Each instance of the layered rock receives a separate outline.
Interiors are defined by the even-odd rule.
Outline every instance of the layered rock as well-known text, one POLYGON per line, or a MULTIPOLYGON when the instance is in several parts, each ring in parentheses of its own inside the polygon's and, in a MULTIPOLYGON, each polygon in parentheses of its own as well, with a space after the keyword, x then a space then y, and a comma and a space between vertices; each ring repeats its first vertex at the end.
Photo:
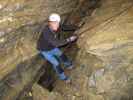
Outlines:
POLYGON ((38 52, 36 49, 36 42, 38 38, 40 30, 47 21, 47 17, 48 17, 50 13, 55 12, 60 13, 58 14, 64 15, 72 10, 75 6, 77 2, 78 1, 74 1, 66 0, 65 1, 59 0, 51 0, 53 1, 45 0, 1 0, 0 3, 0 55, 0 93, 1 91, 0 99, 3 100, 15 100, 20 93, 24 91, 28 84, 30 88, 33 84, 35 77, 41 77, 37 74, 40 73, 41 68, 45 61, 40 59, 42 58, 38 58, 38 52))
POLYGON ((109 1, 107 0, 103 0, 102 6, 98 9, 94 11, 91 17, 86 23, 84 27, 79 33, 82 38, 78 41, 80 47, 83 48, 83 44, 86 44, 83 49, 86 53, 94 55, 104 63, 100 66, 103 66, 103 68, 100 68, 94 71, 89 79, 89 87, 92 87, 96 94, 101 94, 105 99, 106 100, 131 100, 133 99, 132 90, 132 86, 133 82, 131 77, 133 76, 132 73, 132 63, 133 55, 132 57, 133 51, 133 30, 132 32, 133 24, 133 19, 132 15, 133 11, 133 2, 130 0, 125 1, 123 0, 116 0, 118 1, 113 0, 109 1))
POLYGON ((72 84, 68 85, 65 84, 61 82, 57 82, 54 91, 57 91, 64 96, 64 100, 131 100, 133 99, 132 90, 133 90, 132 69, 133 64, 132 62, 133 58, 132 53, 133 55, 133 30, 132 32, 133 24, 133 4, 132 0, 101 0, 101 7, 97 8, 92 14, 92 15, 87 17, 84 19, 86 23, 85 24, 81 29, 76 32, 80 37, 77 43, 80 49, 77 54, 75 60, 75 67, 77 67, 70 72, 65 72, 67 73, 71 76, 72 80, 72 84))
POLYGON ((25 94, 29 96, 34 100, 54 100, 133 100, 133 55, 133 30, 133 4, 132 0, 85 0, 73 1, 67 0, 63 1, 59 0, 55 1, 43 0, 14 0, 10 1, 2 0, 0 2, 0 6, 1 18, 0 23, 2 24, 0 27, 0 67, 1 71, 0 72, 0 94, 1 100, 13 100, 17 99, 22 100, 25 94), (40 76, 40 72, 45 72, 45 69, 42 71, 42 66, 44 62, 37 54, 36 45, 36 41, 39 35, 39 30, 41 29, 42 23, 44 23, 50 13, 55 11, 59 13, 64 15, 68 12, 72 12, 69 16, 67 22, 70 23, 78 23, 83 21, 85 24, 81 29, 76 31, 76 34, 79 35, 79 40, 77 41, 77 45, 72 47, 73 48, 68 48, 68 54, 73 60, 75 67, 72 71, 65 71, 66 74, 69 75, 72 80, 71 84, 66 84, 63 81, 57 80, 54 85, 54 89, 50 92, 38 84, 33 82, 37 81, 40 76), (89 3, 93 4, 94 2, 100 2, 99 8, 90 6, 89 3), (76 10, 72 10, 75 6, 76 10), (94 8, 96 8, 94 12, 94 8))

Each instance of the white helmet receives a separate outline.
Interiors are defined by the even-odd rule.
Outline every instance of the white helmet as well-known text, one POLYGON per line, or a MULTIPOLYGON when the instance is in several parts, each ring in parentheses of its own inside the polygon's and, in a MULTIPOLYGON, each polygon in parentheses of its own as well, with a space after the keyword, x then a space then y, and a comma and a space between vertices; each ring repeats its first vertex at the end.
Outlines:
POLYGON ((59 15, 55 13, 51 14, 49 17, 49 21, 55 21, 60 22, 61 20, 60 15, 59 15))

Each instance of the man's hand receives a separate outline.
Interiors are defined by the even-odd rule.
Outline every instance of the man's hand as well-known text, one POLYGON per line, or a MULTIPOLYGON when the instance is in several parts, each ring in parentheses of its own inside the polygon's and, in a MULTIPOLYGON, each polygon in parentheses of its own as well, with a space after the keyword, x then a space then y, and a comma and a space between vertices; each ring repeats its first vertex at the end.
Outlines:
POLYGON ((66 40, 69 42, 74 42, 77 38, 77 36, 72 36, 66 40))

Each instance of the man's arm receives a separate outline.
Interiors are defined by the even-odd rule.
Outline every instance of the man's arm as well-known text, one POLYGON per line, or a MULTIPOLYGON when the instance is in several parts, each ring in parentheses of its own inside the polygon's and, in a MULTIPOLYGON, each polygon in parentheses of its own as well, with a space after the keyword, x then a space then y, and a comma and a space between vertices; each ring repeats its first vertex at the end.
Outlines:
POLYGON ((65 24, 61 25, 61 30, 64 31, 74 31, 79 28, 77 27, 79 26, 73 25, 63 25, 65 24))
POLYGON ((45 35, 46 40, 54 46, 56 47, 60 47, 68 44, 69 41, 67 39, 61 40, 60 41, 57 37, 56 39, 53 34, 55 33, 52 33, 46 32, 45 35))

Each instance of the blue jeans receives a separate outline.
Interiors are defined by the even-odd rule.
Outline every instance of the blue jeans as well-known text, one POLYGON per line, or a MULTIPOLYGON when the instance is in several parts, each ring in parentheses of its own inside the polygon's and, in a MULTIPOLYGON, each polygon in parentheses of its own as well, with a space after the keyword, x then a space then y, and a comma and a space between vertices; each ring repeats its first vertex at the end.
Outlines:
POLYGON ((66 77, 63 70, 60 65, 61 65, 61 62, 63 62, 66 68, 67 67, 68 67, 72 65, 72 62, 65 57, 63 57, 64 55, 60 49, 58 48, 54 48, 56 49, 53 49, 49 51, 40 51, 40 52, 46 60, 48 60, 52 65, 53 69, 54 69, 61 80, 64 80, 66 77))

